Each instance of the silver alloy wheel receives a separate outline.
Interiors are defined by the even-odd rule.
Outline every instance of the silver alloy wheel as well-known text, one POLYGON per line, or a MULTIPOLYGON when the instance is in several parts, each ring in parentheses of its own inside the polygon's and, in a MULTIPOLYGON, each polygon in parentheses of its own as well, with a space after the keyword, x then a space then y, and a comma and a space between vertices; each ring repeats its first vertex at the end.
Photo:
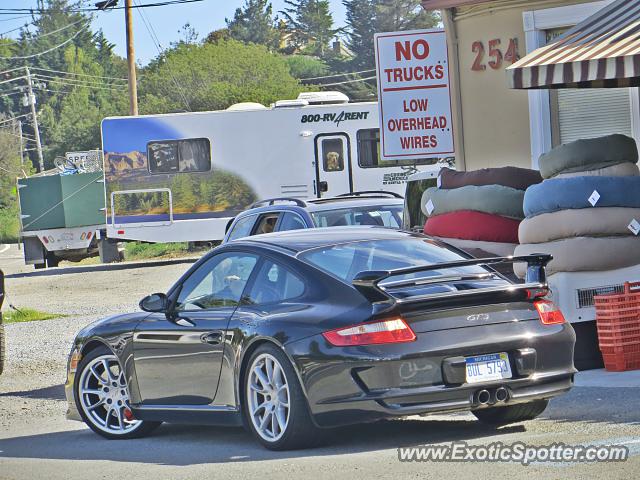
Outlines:
POLYGON ((285 373, 279 361, 272 355, 265 353, 258 356, 250 366, 246 390, 246 397, 248 401, 249 414, 254 428, 263 439, 269 442, 274 442, 280 439, 285 432, 289 421, 290 403, 289 388, 285 373))
POLYGON ((97 428, 112 435, 121 435, 132 432, 140 426, 143 422, 132 418, 129 401, 129 395, 124 374, 117 359, 114 355, 103 355, 94 359, 86 365, 81 373, 78 388, 79 402, 87 418, 97 428))

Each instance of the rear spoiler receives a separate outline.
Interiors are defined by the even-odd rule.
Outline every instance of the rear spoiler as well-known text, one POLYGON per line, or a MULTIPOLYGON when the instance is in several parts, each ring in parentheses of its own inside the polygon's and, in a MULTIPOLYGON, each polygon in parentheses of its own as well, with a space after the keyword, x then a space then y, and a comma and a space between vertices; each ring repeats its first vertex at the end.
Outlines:
POLYGON ((463 297, 505 291, 505 286, 492 287, 469 290, 423 295, 397 300, 386 292, 386 288, 416 285, 439 284, 455 281, 478 280, 489 278, 498 273, 489 272, 473 274, 456 274, 405 280, 390 283, 384 286, 378 285, 382 281, 391 277, 421 272, 480 265, 485 266, 507 263, 527 263, 526 275, 524 284, 513 284, 508 291, 537 290, 548 291, 548 285, 546 279, 545 266, 554 258, 549 254, 532 254, 532 255, 467 259, 458 261, 449 262, 390 270, 364 271, 357 274, 352 281, 353 286, 369 300, 373 303, 386 303, 390 304, 463 297))

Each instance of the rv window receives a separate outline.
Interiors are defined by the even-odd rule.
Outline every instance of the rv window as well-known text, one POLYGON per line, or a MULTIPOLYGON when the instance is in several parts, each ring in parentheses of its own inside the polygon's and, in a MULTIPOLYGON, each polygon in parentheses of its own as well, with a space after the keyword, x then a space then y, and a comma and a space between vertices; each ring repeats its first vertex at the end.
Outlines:
POLYGON ((150 142, 147 147, 149 164, 149 172, 154 173, 202 172, 211 170, 211 157, 209 140, 205 138, 198 139, 190 139, 174 141, 164 141, 150 142))
POLYGON ((333 138, 331 139, 324 139, 321 143, 322 148, 323 170, 326 172, 340 171, 344 170, 344 144, 342 139, 338 138, 333 138))
POLYGON ((208 139, 191 139, 187 140, 181 140, 179 143, 179 172, 196 172, 209 171, 211 167, 210 144, 208 139))
POLYGON ((169 141, 165 142, 154 142, 148 144, 148 151, 149 169, 151 173, 173 173, 178 171, 178 143, 174 141, 169 141))
POLYGON ((429 165, 437 163, 438 158, 419 158, 392 160, 382 160, 380 157, 380 134, 379 129, 365 129, 357 131, 358 159, 358 163, 361 168, 379 168, 409 165, 429 165))

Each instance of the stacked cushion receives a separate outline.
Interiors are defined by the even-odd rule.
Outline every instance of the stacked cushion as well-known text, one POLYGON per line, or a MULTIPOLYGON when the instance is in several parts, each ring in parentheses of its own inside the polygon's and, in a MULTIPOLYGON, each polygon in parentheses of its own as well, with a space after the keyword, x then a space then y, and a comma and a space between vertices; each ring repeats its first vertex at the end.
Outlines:
POLYGON ((427 235, 468 240, 508 243, 518 243, 518 234, 519 220, 470 210, 462 210, 432 217, 425 225, 424 231, 427 235))
POLYGON ((560 173, 553 178, 570 178, 578 176, 636 176, 640 175, 640 170, 637 164, 629 162, 626 162, 602 168, 580 172, 574 172, 560 173))
POLYGON ((453 189, 463 187, 469 185, 481 186, 488 185, 500 185, 513 188, 519 190, 525 190, 530 186, 542 182, 542 178, 540 172, 532 170, 514 167, 488 168, 473 171, 463 172, 459 172, 445 167, 440 170, 439 175, 440 182, 439 186, 443 189, 453 189))
POLYGON ((524 213, 528 218, 536 215, 568 209, 592 208, 589 198, 595 190, 600 196, 595 208, 608 207, 625 207, 640 208, 640 176, 622 177, 611 177, 585 176, 578 177, 546 180, 540 184, 532 186, 527 190, 524 202, 524 213))
POLYGON ((525 244, 533 244, 575 237, 593 237, 627 235, 630 233, 628 226, 632 218, 640 219, 640 208, 607 207, 602 208, 582 209, 570 209, 549 213, 545 213, 528 218, 522 221, 519 226, 519 242, 525 244))
POLYGON ((637 164, 638 160, 638 151, 635 139, 622 135, 617 134, 598 138, 581 140, 560 146, 541 156, 539 160, 540 172, 545 179, 552 178, 558 174, 565 173, 590 171, 625 163, 637 164))
MULTIPOLYGON (((545 181, 527 188, 524 200, 524 212, 526 217, 519 226, 519 245, 515 252, 518 256, 533 253, 548 253, 554 257, 546 269, 549 274, 557 272, 598 271, 618 269, 640 264, 640 237, 636 237, 628 227, 634 219, 640 222, 640 177, 637 165, 638 155, 635 140, 621 135, 614 135, 597 139, 581 140, 560 147, 540 157, 540 168, 545 181), (589 200, 595 192, 600 196, 593 205, 589 200)), ((519 277, 524 275, 524 265, 519 265, 514 268, 519 277)))
POLYGON ((471 210, 519 219, 524 218, 523 207, 524 191, 500 185, 487 185, 485 186, 466 186, 449 190, 433 187, 426 190, 423 194, 421 204, 423 212, 426 216, 431 216, 463 210, 471 210), (430 201, 434 208, 429 214, 427 207, 430 201))
MULTIPOLYGON (((601 271, 618 269, 640 264, 640 237, 626 235, 622 237, 580 237, 569 239, 564 239, 538 244, 519 245, 516 249, 516 255, 526 255, 536 253, 545 253, 553 255, 553 259, 548 265, 546 270, 548 275, 560 272, 595 271, 601 271)), ((524 277, 526 269, 526 264, 515 264, 514 269, 517 276, 524 277)))
POLYGON ((506 167, 465 172, 459 172, 446 168, 442 169, 439 176, 439 188, 428 188, 423 194, 421 201, 422 212, 428 217, 424 229, 425 234, 436 237, 476 256, 505 256, 513 254, 518 238, 518 228, 523 215, 524 189, 542 180, 540 174, 534 171, 512 167, 506 167))

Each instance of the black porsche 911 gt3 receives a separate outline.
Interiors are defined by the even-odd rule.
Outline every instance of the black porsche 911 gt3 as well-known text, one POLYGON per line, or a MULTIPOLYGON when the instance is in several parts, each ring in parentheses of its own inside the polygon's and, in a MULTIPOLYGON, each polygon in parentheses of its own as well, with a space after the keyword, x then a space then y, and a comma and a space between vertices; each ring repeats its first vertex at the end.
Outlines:
POLYGON ((91 429, 107 438, 132 438, 148 433, 163 422, 233 425, 244 425, 269 449, 298 448, 313 442, 323 428, 387 418, 434 412, 470 410, 482 421, 501 424, 531 419, 543 412, 549 399, 571 389, 575 370, 573 365, 574 331, 556 307, 544 297, 548 291, 543 268, 551 257, 544 255, 511 258, 472 259, 448 245, 417 234, 372 227, 353 227, 302 230, 256 236, 224 244, 204 256, 165 294, 152 294, 141 301, 142 312, 113 316, 88 326, 78 334, 68 361, 67 397, 69 402, 68 418, 84 421, 91 429), (525 284, 513 284, 490 267, 495 264, 516 261, 528 263, 525 284))

